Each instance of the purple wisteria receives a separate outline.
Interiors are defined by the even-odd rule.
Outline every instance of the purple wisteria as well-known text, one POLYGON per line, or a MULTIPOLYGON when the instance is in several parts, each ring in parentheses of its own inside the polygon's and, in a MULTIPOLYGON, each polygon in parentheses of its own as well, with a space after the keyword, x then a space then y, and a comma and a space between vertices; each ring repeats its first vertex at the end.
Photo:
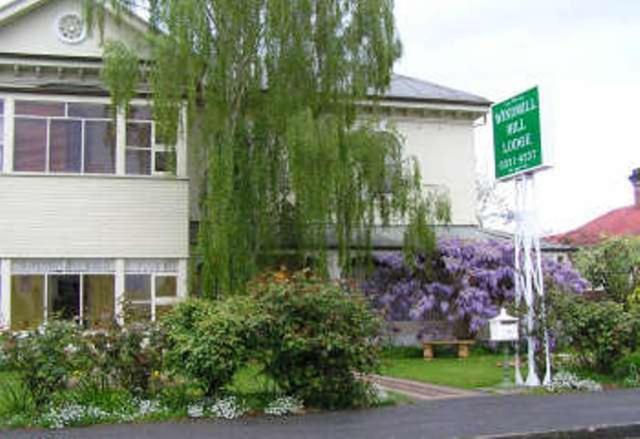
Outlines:
MULTIPOLYGON (((402 253, 379 253, 375 255, 376 268, 362 285, 363 292, 371 301, 374 307, 382 311, 387 319, 392 321, 413 320, 446 320, 464 328, 468 335, 476 334, 488 319, 497 315, 500 306, 514 300, 514 254, 512 245, 495 241, 440 240, 436 255, 427 258, 419 257, 414 264, 406 264, 402 253)), ((544 257, 543 266, 546 287, 581 293, 587 286, 587 282, 567 263, 560 263, 544 257)))

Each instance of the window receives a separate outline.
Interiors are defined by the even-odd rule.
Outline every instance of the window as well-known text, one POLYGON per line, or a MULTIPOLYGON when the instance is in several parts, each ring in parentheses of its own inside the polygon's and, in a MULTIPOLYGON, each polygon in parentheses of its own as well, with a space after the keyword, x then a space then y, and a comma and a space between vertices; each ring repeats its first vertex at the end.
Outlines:
POLYGON ((13 259, 11 268, 14 273, 12 280, 11 326, 13 330, 32 329, 45 319, 55 317, 77 321, 87 328, 94 329, 110 326, 114 322, 115 312, 115 262, 110 259, 13 259))
POLYGON ((21 172, 41 172, 62 173, 115 174, 115 163, 116 145, 115 128, 112 118, 110 105, 87 103, 72 103, 40 101, 19 101, 15 102, 15 133, 14 170, 21 172))
POLYGON ((72 275, 66 274, 62 275, 57 274, 53 275, 49 275, 47 281, 47 316, 70 320, 80 321, 80 298, 81 286, 80 275, 72 275))
POLYGON ((95 329, 106 328, 113 324, 115 316, 115 280, 113 275, 90 275, 83 275, 83 319, 86 327, 95 329))
POLYGON ((156 275, 155 280, 155 286, 156 298, 175 298, 177 295, 177 277, 173 275, 156 275))
POLYGON ((125 277, 125 294, 126 306, 125 311, 126 317, 135 321, 152 319, 154 320, 171 308, 177 298, 177 276, 173 274, 158 273, 154 274, 134 274, 128 273, 125 277))
POLYGON ((148 274, 127 274, 125 277, 125 298, 126 302, 125 313, 125 318, 129 318, 135 321, 142 320, 149 320, 152 316, 152 310, 151 283, 152 275, 148 274))
POLYGON ((165 173, 170 171, 172 156, 172 152, 168 141, 160 139, 156 129, 156 125, 153 121, 151 108, 149 106, 133 105, 129 108, 128 120, 126 126, 126 173, 132 175, 150 175, 154 173, 165 173))
POLYGON ((44 305, 45 279, 44 275, 13 275, 11 282, 11 325, 13 330, 19 330, 34 329, 44 320, 44 305))

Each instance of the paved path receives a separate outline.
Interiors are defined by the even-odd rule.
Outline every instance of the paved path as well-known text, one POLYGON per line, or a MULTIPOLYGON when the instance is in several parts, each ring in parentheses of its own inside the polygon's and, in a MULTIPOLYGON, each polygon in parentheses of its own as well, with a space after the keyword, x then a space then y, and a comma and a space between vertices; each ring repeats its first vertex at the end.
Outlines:
POLYGON ((365 378, 366 380, 377 384, 384 389, 393 391, 404 394, 414 399, 421 400, 450 399, 453 398, 466 398, 487 395, 484 393, 430 384, 385 376, 375 375, 371 375, 365 378))
POLYGON ((130 425, 102 426, 53 432, 0 432, 2 438, 141 438, 163 439, 220 438, 228 439, 253 438, 265 439, 298 438, 322 439, 329 438, 370 439, 431 438, 442 439, 459 437, 495 437, 521 432, 541 432, 553 430, 568 430, 603 425, 619 425, 638 424, 624 435, 615 436, 610 432, 580 437, 640 437, 640 391, 617 391, 600 393, 545 396, 523 395, 495 397, 469 398, 422 401, 409 405, 368 410, 318 413, 281 420, 262 417, 230 422, 188 422, 130 425))

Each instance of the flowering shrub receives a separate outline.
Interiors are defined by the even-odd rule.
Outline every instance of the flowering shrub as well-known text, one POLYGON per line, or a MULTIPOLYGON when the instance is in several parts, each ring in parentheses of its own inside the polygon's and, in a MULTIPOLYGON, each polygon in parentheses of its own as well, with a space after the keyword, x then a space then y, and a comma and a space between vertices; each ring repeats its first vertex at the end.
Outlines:
POLYGON ((80 355, 82 338, 79 328, 73 322, 51 321, 42 325, 34 333, 19 333, 11 335, 5 342, 8 367, 21 373, 23 382, 31 394, 34 402, 37 406, 43 406, 58 392, 66 388, 72 375, 83 366, 84 358, 80 355))
POLYGON ((376 371, 378 364, 378 349, 373 340, 380 332, 380 322, 363 299, 343 290, 339 285, 310 277, 305 273, 298 273, 289 278, 259 279, 250 286, 250 290, 260 303, 260 312, 266 322, 257 340, 265 371, 277 384, 279 389, 287 394, 296 396, 311 406, 327 408, 342 408, 369 404, 369 385, 357 379, 355 373, 370 373, 376 371))
POLYGON ((598 383, 589 379, 582 379, 570 372, 560 371, 553 376, 551 384, 547 385, 547 390, 554 393, 573 390, 582 391, 588 391, 593 392, 598 391, 602 391, 602 386, 598 383))
POLYGON ((154 373, 162 369, 162 354, 164 346, 164 336, 158 325, 151 322, 145 323, 133 323, 121 328, 117 327, 110 330, 85 336, 84 351, 89 373, 82 378, 83 384, 92 386, 99 390, 104 390, 114 385, 121 387, 138 396, 148 395, 154 377, 154 373))
POLYGON ((290 414, 294 414, 300 412, 303 408, 303 403, 298 398, 292 397, 284 396, 286 397, 280 397, 268 404, 268 406, 264 409, 264 413, 268 415, 275 416, 284 416, 290 414))
MULTIPOLYGON (((514 300, 514 259, 513 246, 495 241, 476 241, 444 240, 439 242, 437 254, 427 257, 417 257, 414 264, 406 264, 403 256, 399 253, 388 253, 376 255, 376 268, 372 274, 361 286, 375 308, 382 310, 389 321, 408 320, 427 320, 435 315, 443 317, 458 325, 458 337, 463 338, 474 335, 488 320, 498 314, 499 307, 514 300)), ((547 287, 581 293, 588 284, 570 265, 556 262, 545 258, 542 263, 547 287)))

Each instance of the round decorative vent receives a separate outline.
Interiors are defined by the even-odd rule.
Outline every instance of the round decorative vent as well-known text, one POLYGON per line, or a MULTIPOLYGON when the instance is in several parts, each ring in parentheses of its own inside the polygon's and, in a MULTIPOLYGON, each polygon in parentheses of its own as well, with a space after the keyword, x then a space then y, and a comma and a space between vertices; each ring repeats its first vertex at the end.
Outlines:
POLYGON ((76 13, 68 13, 59 17, 57 24, 57 32, 60 40, 66 43, 72 44, 81 42, 85 37, 86 34, 84 22, 81 16, 76 13))

